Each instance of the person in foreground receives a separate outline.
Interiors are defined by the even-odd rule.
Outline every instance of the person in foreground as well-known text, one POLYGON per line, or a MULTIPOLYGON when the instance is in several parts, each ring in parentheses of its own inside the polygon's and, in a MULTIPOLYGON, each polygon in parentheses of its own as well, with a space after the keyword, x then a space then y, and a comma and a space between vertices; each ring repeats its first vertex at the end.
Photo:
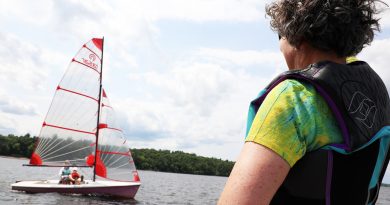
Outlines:
POLYGON ((374 31, 379 30, 378 19, 373 18, 382 2, 374 0, 279 0, 267 5, 266 10, 271 19, 271 28, 279 34, 280 49, 290 70, 283 73, 269 84, 250 105, 246 141, 217 204, 375 204, 384 173, 389 160, 390 128, 390 102, 387 90, 383 82, 367 63, 346 57, 356 55, 374 39, 374 31))

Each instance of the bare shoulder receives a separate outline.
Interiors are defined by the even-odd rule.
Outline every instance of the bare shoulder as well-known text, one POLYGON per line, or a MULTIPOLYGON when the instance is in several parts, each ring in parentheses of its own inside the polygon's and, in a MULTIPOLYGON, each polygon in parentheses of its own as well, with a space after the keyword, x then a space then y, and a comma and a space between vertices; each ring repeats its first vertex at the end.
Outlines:
POLYGON ((290 169, 289 164, 275 152, 259 144, 252 142, 246 142, 234 167, 224 189, 219 201, 219 204, 252 204, 255 202, 261 204, 268 204, 277 190, 284 180, 290 169))

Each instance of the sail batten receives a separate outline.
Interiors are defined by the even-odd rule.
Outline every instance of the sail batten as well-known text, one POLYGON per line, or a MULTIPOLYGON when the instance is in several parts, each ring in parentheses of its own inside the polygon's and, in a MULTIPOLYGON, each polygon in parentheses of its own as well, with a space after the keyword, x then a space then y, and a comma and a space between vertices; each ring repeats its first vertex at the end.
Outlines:
POLYGON ((95 101, 97 101, 99 100, 91 96, 88 96, 88 95, 77 92, 63 88, 62 88, 59 86, 58 85, 57 90, 61 90, 71 93, 82 96, 88 98, 89 98, 95 101))
POLYGON ((80 130, 70 128, 58 126, 45 123, 44 122, 43 126, 47 126, 55 128, 67 130, 71 131, 84 133, 88 134, 95 135, 95 132, 91 132, 80 130))
POLYGON ((108 127, 108 126, 104 124, 103 127, 101 123, 99 126, 99 129, 107 129, 114 130, 119 132, 123 132, 121 129, 112 127, 108 127))
POLYGON ((127 152, 128 153, 124 152, 120 152, 106 151, 101 151, 101 153, 106 154, 111 154, 122 155, 129 156, 131 155, 127 152))

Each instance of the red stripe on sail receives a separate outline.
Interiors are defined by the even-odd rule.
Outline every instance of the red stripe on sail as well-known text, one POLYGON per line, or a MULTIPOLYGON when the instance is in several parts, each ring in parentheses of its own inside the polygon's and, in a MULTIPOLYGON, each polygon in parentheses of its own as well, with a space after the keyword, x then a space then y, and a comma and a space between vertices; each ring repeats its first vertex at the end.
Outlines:
POLYGON ((99 74, 101 73, 96 69, 86 64, 81 62, 74 59, 72 59, 72 62, 75 62, 85 66, 93 70, 99 74))
POLYGON ((96 47, 100 49, 102 52, 103 44, 103 40, 102 39, 94 38, 93 37, 92 41, 96 47))
POLYGON ((103 103, 102 104, 103 107, 107 107, 113 109, 112 107, 103 103))
POLYGON ((100 125, 99 123, 99 129, 108 129, 115 130, 121 132, 123 131, 117 128, 108 127, 108 125, 106 124, 101 123, 100 125))
POLYGON ((121 132, 122 132, 122 130, 117 128, 107 127, 107 129, 115 130, 121 132))
POLYGON ((104 151, 100 151, 100 153, 105 154, 111 154, 118 155, 131 156, 128 152, 114 152, 104 151))
POLYGON ((83 133, 94 135, 96 135, 96 133, 92 132, 91 132, 80 130, 69 128, 58 126, 49 124, 48 125, 45 121, 42 126, 44 127, 47 126, 57 128, 71 131, 83 133))
POLYGON ((89 98, 97 102, 98 102, 98 99, 96 99, 90 96, 80 93, 66 89, 62 88, 59 86, 57 86, 57 90, 61 90, 75 94, 85 97, 89 98))
POLYGON ((107 128, 109 126, 106 124, 100 123, 99 125, 99 129, 107 128))

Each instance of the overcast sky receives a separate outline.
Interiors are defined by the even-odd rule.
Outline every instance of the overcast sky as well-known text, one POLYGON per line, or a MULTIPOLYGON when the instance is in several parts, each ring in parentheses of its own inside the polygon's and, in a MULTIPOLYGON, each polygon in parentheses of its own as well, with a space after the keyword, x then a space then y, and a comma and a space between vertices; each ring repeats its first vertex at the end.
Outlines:
MULTIPOLYGON (((0 134, 10 134, 23 135, 27 133, 38 134, 56 88, 70 61, 82 45, 94 37, 105 37, 103 84, 119 119, 122 128, 133 147, 178 150, 235 161, 243 143, 248 104, 267 83, 279 73, 287 69, 279 49, 277 35, 270 30, 268 20, 264 13, 264 6, 268 0, 159 0, 105 1, 83 0, 56 0, 14 1, 0 0, 0 134)), ((366 48, 358 57, 369 62, 390 88, 390 70, 387 65, 390 54, 390 10, 386 8, 381 20, 382 32, 377 34, 373 44, 366 48)))

